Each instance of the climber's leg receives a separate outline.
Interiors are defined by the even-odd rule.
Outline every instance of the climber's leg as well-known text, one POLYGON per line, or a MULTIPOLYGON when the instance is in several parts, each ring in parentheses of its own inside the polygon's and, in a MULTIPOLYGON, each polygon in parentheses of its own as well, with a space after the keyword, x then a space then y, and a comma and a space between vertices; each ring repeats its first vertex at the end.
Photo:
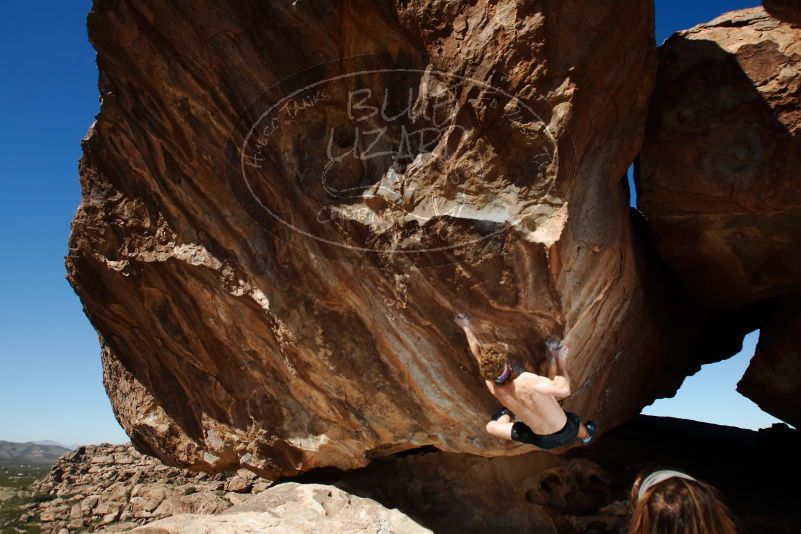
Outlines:
MULTIPOLYGON (((486 431, 491 435, 501 439, 512 440, 512 429, 515 424, 510 421, 503 422, 492 420, 486 424, 486 431)), ((509 415, 503 415, 502 419, 509 417, 509 415)))
MULTIPOLYGON (((581 424, 579 417, 575 413, 567 412, 567 421, 562 429, 554 433, 545 435, 536 434, 524 423, 519 421, 514 423, 511 432, 511 440, 523 443, 533 445, 541 449, 548 450, 568 445, 574 442, 578 436, 579 428, 581 424)), ((589 429, 585 428, 585 432, 589 429)))

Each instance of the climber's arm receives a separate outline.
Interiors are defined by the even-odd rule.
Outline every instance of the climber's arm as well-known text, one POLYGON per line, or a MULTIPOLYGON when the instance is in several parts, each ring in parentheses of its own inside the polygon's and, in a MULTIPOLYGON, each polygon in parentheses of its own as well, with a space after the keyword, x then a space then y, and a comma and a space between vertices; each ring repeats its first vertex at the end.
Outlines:
POLYGON ((477 338, 469 327, 463 329, 464 330, 470 349, 475 357, 479 357, 481 353, 480 352, 480 345, 477 338))
POLYGON ((564 342, 555 338, 551 338, 546 343, 549 354, 549 376, 551 384, 542 386, 546 389, 550 389, 554 393, 548 393, 560 400, 569 397, 571 393, 570 381, 566 369, 566 362, 568 354, 568 349, 564 342))
POLYGON ((571 394, 571 386, 568 377, 560 375, 550 380, 550 385, 546 387, 553 392, 549 393, 559 400, 569 397, 571 394))
POLYGON ((568 398, 571 393, 571 387, 567 376, 560 375, 550 379, 543 376, 528 372, 524 372, 515 379, 515 384, 518 389, 534 391, 541 394, 550 395, 558 399, 568 398))
POLYGON ((463 329, 467 339, 470 348, 473 354, 477 359, 481 354, 480 344, 473 332, 470 323, 470 321, 467 315, 460 313, 454 316, 454 322, 463 329))

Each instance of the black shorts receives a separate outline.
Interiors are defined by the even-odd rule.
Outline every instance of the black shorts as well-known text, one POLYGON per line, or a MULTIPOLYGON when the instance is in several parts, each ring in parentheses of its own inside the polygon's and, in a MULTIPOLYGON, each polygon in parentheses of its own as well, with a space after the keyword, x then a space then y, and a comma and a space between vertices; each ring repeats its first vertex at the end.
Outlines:
POLYGON ((567 421, 564 427, 560 430, 552 434, 544 435, 535 434, 525 423, 519 421, 514 423, 511 432, 511 440, 533 445, 541 449, 551 449, 572 443, 577 437, 580 426, 580 418, 576 413, 566 412, 567 421))

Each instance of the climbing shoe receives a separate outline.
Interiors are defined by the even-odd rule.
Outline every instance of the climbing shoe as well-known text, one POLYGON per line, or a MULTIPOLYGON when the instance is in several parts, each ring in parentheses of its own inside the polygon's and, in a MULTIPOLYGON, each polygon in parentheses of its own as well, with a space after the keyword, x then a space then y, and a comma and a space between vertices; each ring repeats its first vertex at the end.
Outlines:
POLYGON ((511 413, 507 408, 503 407, 492 417, 491 421, 492 420, 495 421, 499 420, 502 416, 509 414, 511 417, 511 413))
POLYGON ((580 440, 584 445, 589 444, 592 440, 595 433, 597 429, 595 425, 592 421, 586 421, 585 425, 588 435, 584 438, 580 440))

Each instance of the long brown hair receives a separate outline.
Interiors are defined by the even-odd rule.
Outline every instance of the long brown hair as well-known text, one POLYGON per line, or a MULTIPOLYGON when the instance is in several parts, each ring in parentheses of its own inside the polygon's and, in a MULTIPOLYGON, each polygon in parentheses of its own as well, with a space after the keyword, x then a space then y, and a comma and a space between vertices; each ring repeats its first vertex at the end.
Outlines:
POLYGON ((710 485, 701 481, 677 477, 669 478, 647 489, 638 500, 639 488, 647 472, 638 476, 632 489, 632 502, 634 510, 629 529, 629 534, 736 534, 736 528, 727 508, 723 503, 719 493, 710 485))

